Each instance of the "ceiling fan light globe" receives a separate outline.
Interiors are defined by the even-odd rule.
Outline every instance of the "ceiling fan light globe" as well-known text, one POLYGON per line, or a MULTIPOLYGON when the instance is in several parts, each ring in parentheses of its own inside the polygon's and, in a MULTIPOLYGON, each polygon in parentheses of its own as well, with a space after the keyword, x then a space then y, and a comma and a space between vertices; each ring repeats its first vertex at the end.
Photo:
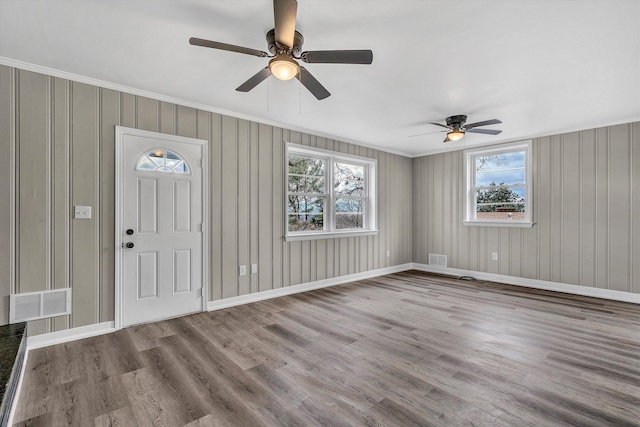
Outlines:
POLYGON ((448 139, 451 141, 457 141, 461 139, 465 134, 465 133, 459 130, 453 130, 447 133, 447 135, 448 139))
POLYGON ((272 59, 269 63, 269 68, 272 74, 277 78, 281 80, 289 80, 293 78, 297 75, 299 71, 299 67, 297 62, 285 55, 279 55, 272 59))

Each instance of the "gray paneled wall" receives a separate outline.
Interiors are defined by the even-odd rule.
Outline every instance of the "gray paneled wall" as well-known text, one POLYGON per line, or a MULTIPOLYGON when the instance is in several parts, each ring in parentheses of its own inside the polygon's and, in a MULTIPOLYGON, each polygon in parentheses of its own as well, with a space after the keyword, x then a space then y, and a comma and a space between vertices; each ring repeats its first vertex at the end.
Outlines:
POLYGON ((428 253, 447 254, 449 267, 629 292, 640 293, 640 122, 615 126, 534 139, 533 146, 533 218, 535 225, 531 229, 484 227, 466 227, 461 224, 463 213, 463 152, 456 151, 413 159, 413 261, 428 264, 428 253), (499 252, 499 261, 491 261, 491 252, 499 252))
POLYGON ((72 315, 32 322, 29 333, 36 334, 113 320, 114 298, 114 202, 115 198, 114 157, 114 126, 118 125, 208 140, 210 160, 210 300, 230 297, 411 262, 411 159, 350 144, 194 109, 0 65, 0 199, 0 323, 8 322, 8 295, 12 293, 73 287, 72 315), (378 217, 380 233, 374 236, 295 242, 283 242, 284 211, 285 145, 287 141, 378 159, 378 217), (93 206, 92 220, 73 220, 71 214, 73 205, 93 206), (238 277, 238 265, 259 264, 259 273, 238 277))

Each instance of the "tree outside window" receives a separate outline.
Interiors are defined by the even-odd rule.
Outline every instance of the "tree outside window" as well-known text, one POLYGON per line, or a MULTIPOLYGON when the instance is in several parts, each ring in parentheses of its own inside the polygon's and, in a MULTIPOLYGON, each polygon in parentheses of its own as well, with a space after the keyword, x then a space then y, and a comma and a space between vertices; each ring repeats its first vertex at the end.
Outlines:
POLYGON ((324 150, 288 144, 287 169, 287 231, 286 238, 299 239, 304 236, 321 236, 370 233, 375 234, 375 160, 324 150))

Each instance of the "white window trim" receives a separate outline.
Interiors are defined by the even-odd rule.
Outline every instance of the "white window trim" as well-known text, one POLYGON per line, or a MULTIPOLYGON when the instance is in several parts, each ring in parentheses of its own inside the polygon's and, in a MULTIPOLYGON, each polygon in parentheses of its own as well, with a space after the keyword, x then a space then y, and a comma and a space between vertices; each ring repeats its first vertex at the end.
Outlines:
POLYGON ((327 161, 326 166, 325 184, 327 201, 324 220, 329 230, 292 232, 288 231, 288 161, 284 161, 284 219, 285 241, 297 241, 373 235, 378 234, 377 225, 377 160, 339 152, 287 142, 285 148, 285 154, 286 160, 291 153, 313 157, 322 158, 327 161), (335 200, 333 180, 334 180, 333 163, 341 161, 349 164, 364 165, 367 172, 365 177, 367 196, 367 201, 364 220, 366 228, 328 231, 333 229, 335 218, 335 209, 334 204, 335 200))
POLYGON ((466 150, 463 152, 465 165, 464 170, 465 195, 464 200, 464 216, 463 225, 468 226, 509 227, 520 228, 530 228, 534 224, 532 220, 533 202, 532 192, 533 188, 532 173, 533 166, 532 157, 532 140, 516 142, 489 147, 484 147, 466 150), (514 151, 525 151, 526 160, 525 163, 526 195, 526 207, 524 220, 483 220, 474 218, 475 198, 474 187, 475 163, 471 160, 480 154, 489 155, 494 155, 514 151))

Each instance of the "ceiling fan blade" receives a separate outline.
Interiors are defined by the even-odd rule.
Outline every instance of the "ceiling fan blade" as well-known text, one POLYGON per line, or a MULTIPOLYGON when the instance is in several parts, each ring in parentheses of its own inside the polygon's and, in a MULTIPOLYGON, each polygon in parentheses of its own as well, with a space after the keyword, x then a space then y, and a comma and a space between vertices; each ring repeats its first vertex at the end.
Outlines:
POLYGON ((306 51, 301 54, 301 59, 307 63, 333 63, 356 64, 371 64, 373 59, 373 54, 371 50, 326 50, 324 51, 306 51))
POLYGON ((274 8, 275 38, 278 43, 289 48, 293 48, 296 21, 297 7, 297 0, 273 0, 274 8))
POLYGON ((447 136, 444 140, 443 143, 454 141, 450 139, 448 133, 447 136))
POLYGON ((269 67, 265 67, 265 68, 261 70, 237 88, 235 90, 242 92, 247 92, 251 90, 256 86, 267 78, 272 74, 269 67))
POLYGON ((496 119, 490 119, 492 120, 481 121, 483 122, 478 122, 466 125, 464 126, 467 130, 475 127, 482 126, 497 124, 503 123, 500 120, 496 119))
POLYGON ((409 138, 414 137, 416 137, 431 134, 436 133, 440 133, 447 132, 447 130, 443 130, 441 131, 435 131, 423 133, 414 135, 410 135, 409 138))
POLYGON ((295 77, 319 100, 327 98, 330 94, 315 78, 311 73, 307 71, 304 67, 300 66, 300 72, 295 77))
POLYGON ((434 122, 430 123, 428 124, 430 124, 446 128, 447 129, 451 129, 450 127, 443 124, 437 123, 432 123, 434 122))
POLYGON ((503 130, 483 129, 478 129, 472 128, 474 129, 469 129, 467 128, 466 132, 473 133, 485 134, 496 135, 500 134, 502 131, 503 130))
POLYGON ((268 53, 254 49, 229 44, 192 37, 188 41, 192 45, 211 48, 246 54, 261 57, 267 57, 270 55, 268 53))

